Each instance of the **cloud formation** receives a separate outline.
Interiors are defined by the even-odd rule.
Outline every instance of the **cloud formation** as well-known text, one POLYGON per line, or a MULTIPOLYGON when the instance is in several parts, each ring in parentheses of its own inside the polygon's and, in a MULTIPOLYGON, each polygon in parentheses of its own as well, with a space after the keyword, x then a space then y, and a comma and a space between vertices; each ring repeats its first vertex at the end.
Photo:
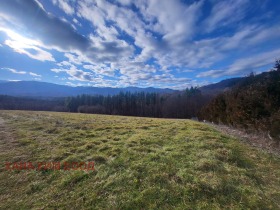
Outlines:
POLYGON ((280 49, 278 50, 277 50, 266 52, 252 56, 236 60, 235 62, 228 66, 227 66, 225 70, 212 70, 203 72, 197 75, 197 77, 218 77, 230 75, 240 75, 244 76, 249 73, 251 72, 255 72, 261 67, 271 64, 271 60, 275 61, 275 60, 279 58, 280 53, 280 49))
MULTIPOLYGON (((90 38, 80 34, 67 22, 48 13, 34 0, 27 1, 23 0, 14 1, 4 0, 1 3, 0 13, 2 14, 1 17, 4 21, 10 24, 11 20, 14 25, 20 25, 24 31, 28 31, 31 37, 40 40, 41 46, 50 49, 55 49, 64 52, 74 52, 77 54, 85 54, 90 59, 96 62, 106 60, 110 61, 116 59, 116 54, 118 53, 126 57, 126 52, 131 50, 130 46, 126 45, 125 41, 112 41, 102 40, 98 42, 93 42, 90 38)), ((62 0, 53 1, 61 6, 64 10, 67 2, 62 0)), ((25 50, 20 51, 33 58, 31 54, 25 50)), ((13 47, 19 43, 8 43, 8 46, 13 47)), ((43 53, 37 47, 36 50, 40 53, 43 53)))
POLYGON ((2 44, 19 53, 39 61, 53 63, 52 72, 58 75, 62 74, 67 75, 68 82, 88 82, 94 85, 117 86, 126 86, 130 85, 141 86, 173 87, 177 88, 206 82, 202 78, 219 78, 225 76, 240 76, 253 69, 265 67, 273 62, 279 51, 280 28, 277 23, 280 19, 276 9, 271 4, 260 1, 246 0, 231 0, 227 1, 213 0, 197 0, 191 1, 171 0, 119 0, 115 1, 103 0, 81 0, 77 1, 69 0, 52 0, 48 2, 40 0, 2 0, 0 10, 0 30, 8 36, 2 44), (51 10, 52 6, 59 10, 51 10))
POLYGON ((11 22, 9 21, 12 20, 14 25, 20 25, 25 30, 34 38, 39 39, 45 46, 52 47, 67 51, 70 50, 79 50, 84 51, 89 45, 89 40, 85 37, 76 32, 69 24, 43 10, 37 2, 33 0, 28 1, 24 0, 13 1, 7 0, 2 0, 1 3, 0 12, 4 15, 0 16, 7 22, 11 22))

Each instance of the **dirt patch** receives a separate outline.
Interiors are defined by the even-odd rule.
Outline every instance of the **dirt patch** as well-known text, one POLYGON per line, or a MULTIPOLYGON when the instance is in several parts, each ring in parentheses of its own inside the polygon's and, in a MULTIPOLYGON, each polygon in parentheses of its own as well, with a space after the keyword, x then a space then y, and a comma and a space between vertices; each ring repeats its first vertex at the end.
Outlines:
POLYGON ((273 140, 272 140, 268 134, 264 133, 248 133, 244 131, 233 128, 223 125, 219 125, 208 123, 206 124, 210 125, 219 131, 227 135, 229 135, 235 137, 252 146, 276 155, 280 156, 280 144, 278 144, 273 140))

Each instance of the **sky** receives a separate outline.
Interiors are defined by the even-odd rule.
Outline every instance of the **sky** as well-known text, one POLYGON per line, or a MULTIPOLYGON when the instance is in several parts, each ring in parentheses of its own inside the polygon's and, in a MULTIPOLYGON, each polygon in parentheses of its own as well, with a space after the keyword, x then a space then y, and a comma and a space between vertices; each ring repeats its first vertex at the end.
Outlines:
POLYGON ((0 80, 18 81, 20 80, 49 82, 74 86, 123 87, 131 86, 182 89, 192 86, 201 86, 220 81, 227 78, 245 76, 252 72, 258 73, 272 69, 276 59, 280 59, 280 0, 274 0, 106 0, 0 0, 0 80))

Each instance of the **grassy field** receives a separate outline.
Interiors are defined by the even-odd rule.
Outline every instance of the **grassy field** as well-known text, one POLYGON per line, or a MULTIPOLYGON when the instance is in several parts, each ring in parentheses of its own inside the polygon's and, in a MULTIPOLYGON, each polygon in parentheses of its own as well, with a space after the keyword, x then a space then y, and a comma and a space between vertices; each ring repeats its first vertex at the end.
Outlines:
POLYGON ((233 138, 226 136, 206 125, 188 120, 159 119, 113 116, 42 112, 14 111, 0 111, 0 158, 2 166, 0 172, 0 209, 142 209, 280 209, 280 158, 257 150, 233 138), (5 170, 5 162, 41 162, 70 162, 95 161, 95 171, 35 170, 5 170))

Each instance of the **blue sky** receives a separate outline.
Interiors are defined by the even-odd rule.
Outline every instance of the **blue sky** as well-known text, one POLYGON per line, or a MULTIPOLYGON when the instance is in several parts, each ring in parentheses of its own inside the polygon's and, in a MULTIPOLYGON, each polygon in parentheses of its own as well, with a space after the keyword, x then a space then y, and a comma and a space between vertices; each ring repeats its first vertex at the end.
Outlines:
POLYGON ((252 71, 257 73, 271 69, 275 60, 280 57, 280 0, 115 0, 0 0, 0 80, 33 80, 72 85, 123 87, 129 86, 183 89, 192 86, 198 86, 219 81, 226 78, 248 75, 252 71))

